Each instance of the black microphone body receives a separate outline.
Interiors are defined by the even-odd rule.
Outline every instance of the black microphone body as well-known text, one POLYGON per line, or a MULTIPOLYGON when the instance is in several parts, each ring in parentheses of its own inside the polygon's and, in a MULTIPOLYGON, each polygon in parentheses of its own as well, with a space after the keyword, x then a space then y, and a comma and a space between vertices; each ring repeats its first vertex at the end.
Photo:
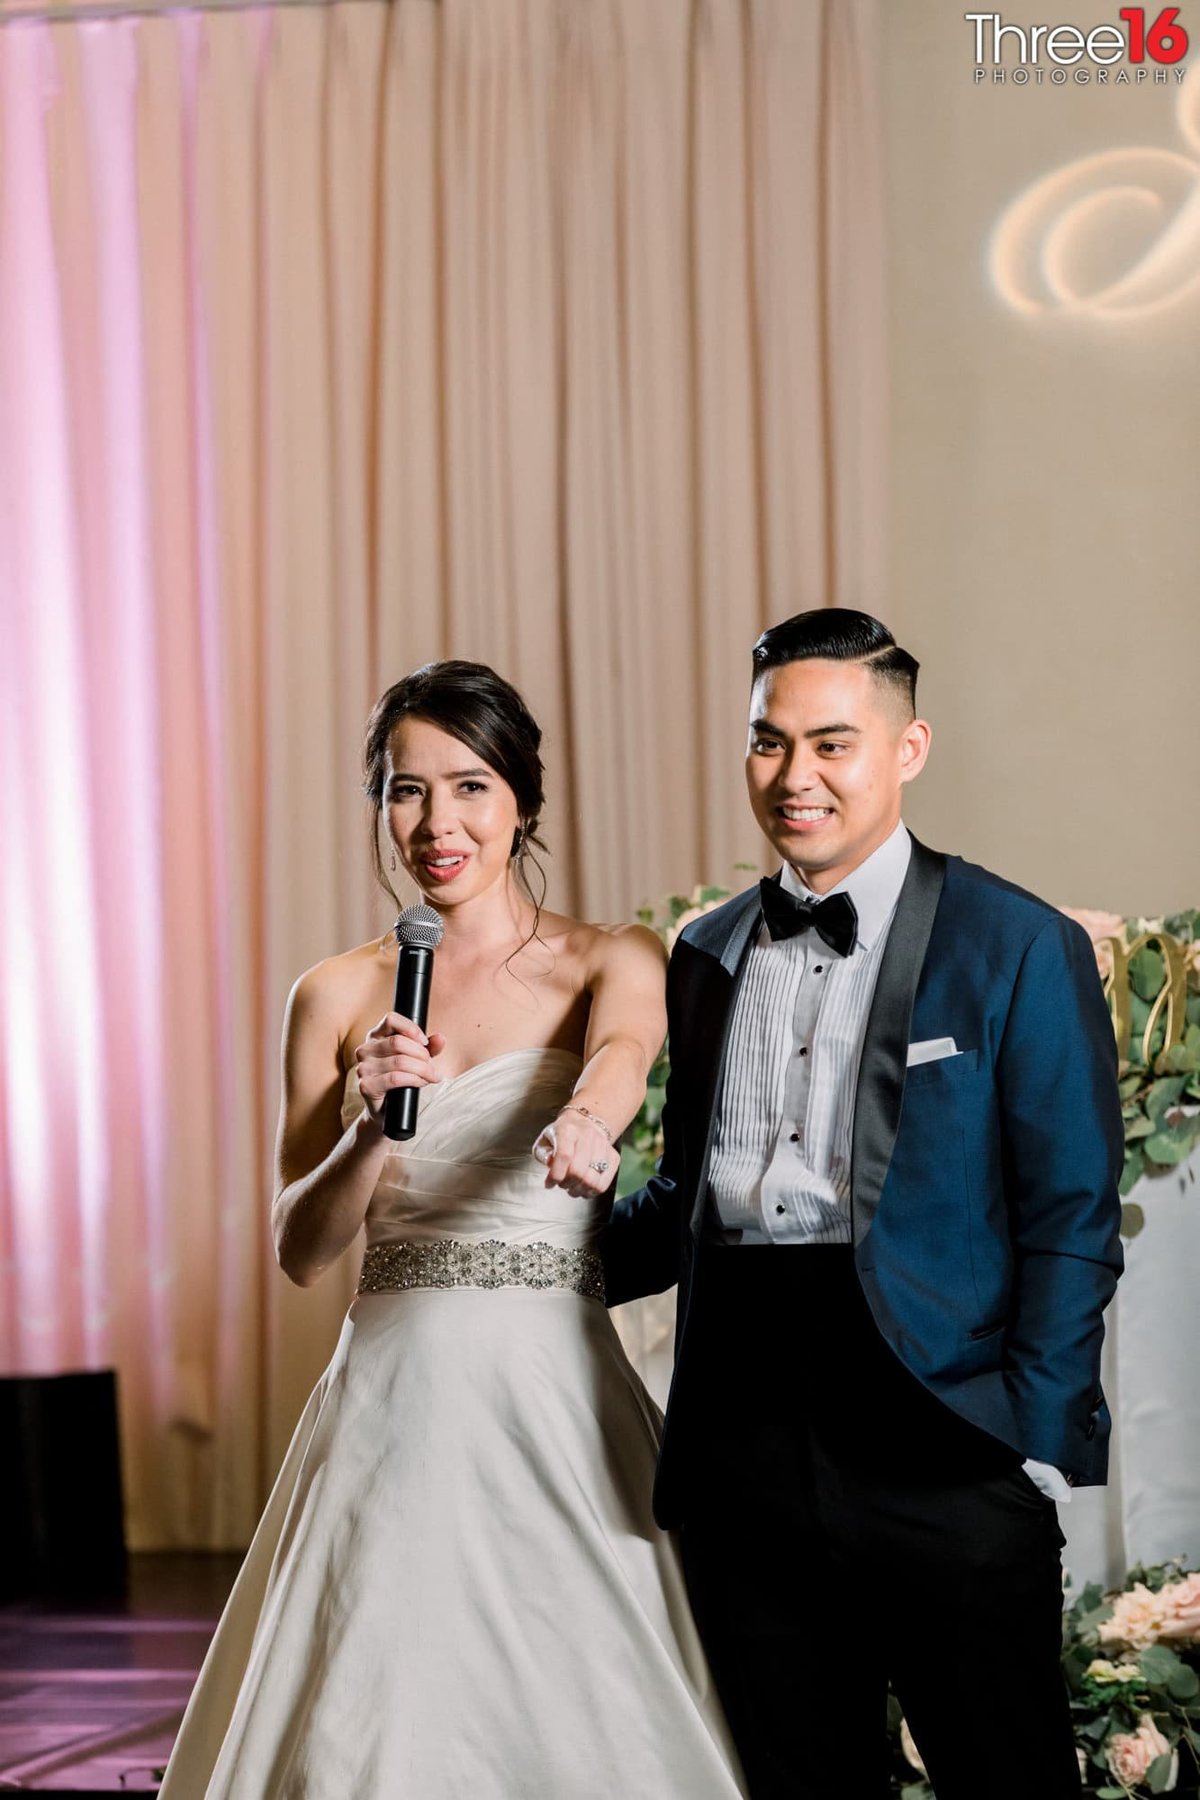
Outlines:
MULTIPOLYGON (((439 915, 429 906, 417 905, 403 911, 396 922, 395 933, 399 945, 393 1010, 413 1021, 424 1033, 427 1023, 434 950, 441 941, 443 928, 439 915)), ((411 1139, 415 1133, 420 1091, 416 1086, 388 1089, 383 1108, 383 1131, 390 1140, 404 1141, 411 1139)))
MULTIPOLYGON (((424 1031, 427 1025, 429 996, 433 965, 433 951, 425 946, 405 945, 400 948, 397 964, 394 1010, 410 1019, 424 1031)), ((403 1141, 411 1139, 415 1132, 418 1111, 419 1089, 414 1086, 389 1089, 384 1104, 384 1133, 391 1139, 403 1141)))

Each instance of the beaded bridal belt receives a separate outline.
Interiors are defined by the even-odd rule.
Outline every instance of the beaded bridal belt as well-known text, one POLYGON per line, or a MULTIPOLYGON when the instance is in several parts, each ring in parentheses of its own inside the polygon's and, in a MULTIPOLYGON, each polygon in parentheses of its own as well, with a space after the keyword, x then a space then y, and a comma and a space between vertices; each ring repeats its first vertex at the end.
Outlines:
POLYGON ((562 1290, 603 1302, 605 1297, 602 1259, 588 1250, 558 1248, 543 1242, 516 1245, 494 1240, 476 1243, 448 1239, 425 1242, 401 1240, 369 1247, 365 1252, 357 1290, 360 1295, 418 1288, 482 1288, 521 1287, 562 1290))

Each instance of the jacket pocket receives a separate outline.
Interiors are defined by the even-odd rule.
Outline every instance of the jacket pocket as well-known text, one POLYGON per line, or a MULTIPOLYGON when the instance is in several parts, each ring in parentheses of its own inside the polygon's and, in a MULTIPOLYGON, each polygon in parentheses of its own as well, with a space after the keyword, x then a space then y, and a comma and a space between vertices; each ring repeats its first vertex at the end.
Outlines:
POLYGON ((980 1053, 978 1047, 960 1053, 917 1064, 907 1068, 905 1074, 905 1089, 954 1083, 978 1071, 980 1063, 980 1053))

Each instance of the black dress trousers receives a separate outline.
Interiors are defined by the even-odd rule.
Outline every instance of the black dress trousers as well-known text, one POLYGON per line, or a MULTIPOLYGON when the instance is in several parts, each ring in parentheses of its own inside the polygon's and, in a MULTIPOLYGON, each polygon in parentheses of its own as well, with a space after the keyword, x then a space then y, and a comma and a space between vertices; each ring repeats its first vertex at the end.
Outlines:
POLYGON ((886 1693, 892 1682, 940 1800, 1068 1800, 1081 1786, 1061 1665, 1062 1541, 1055 1507, 1023 1472, 1016 1452, 963 1421, 927 1392, 892 1353, 875 1326, 846 1246, 703 1248, 688 1328, 700 1364, 691 1371, 698 1406, 688 1435, 681 1542, 691 1601, 755 1800, 887 1800, 886 1693))

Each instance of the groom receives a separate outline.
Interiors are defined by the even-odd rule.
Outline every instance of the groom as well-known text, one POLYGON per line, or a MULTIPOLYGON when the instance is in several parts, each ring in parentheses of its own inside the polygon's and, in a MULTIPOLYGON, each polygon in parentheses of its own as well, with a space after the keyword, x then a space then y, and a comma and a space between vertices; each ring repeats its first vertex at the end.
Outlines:
POLYGON ((890 1679, 940 1800, 1055 1800, 1081 1791, 1059 1658, 1062 1596, 1056 1500, 1105 1478, 1109 1417, 1098 1382, 1104 1314, 1121 1268, 1117 1182, 1123 1156, 1114 1035, 1087 935, 1052 907, 976 865, 926 849, 900 823, 902 790, 925 764, 931 729, 914 715, 916 663, 873 617, 825 608, 771 627, 755 646, 746 769, 752 811, 784 863, 781 873, 688 925, 676 946, 667 979, 671 1062, 660 1169, 643 1190, 616 1206, 604 1247, 610 1304, 679 1284, 676 1365, 654 1498, 660 1524, 679 1527, 690 1596, 754 1800, 881 1800, 889 1793, 885 1693, 890 1679))

